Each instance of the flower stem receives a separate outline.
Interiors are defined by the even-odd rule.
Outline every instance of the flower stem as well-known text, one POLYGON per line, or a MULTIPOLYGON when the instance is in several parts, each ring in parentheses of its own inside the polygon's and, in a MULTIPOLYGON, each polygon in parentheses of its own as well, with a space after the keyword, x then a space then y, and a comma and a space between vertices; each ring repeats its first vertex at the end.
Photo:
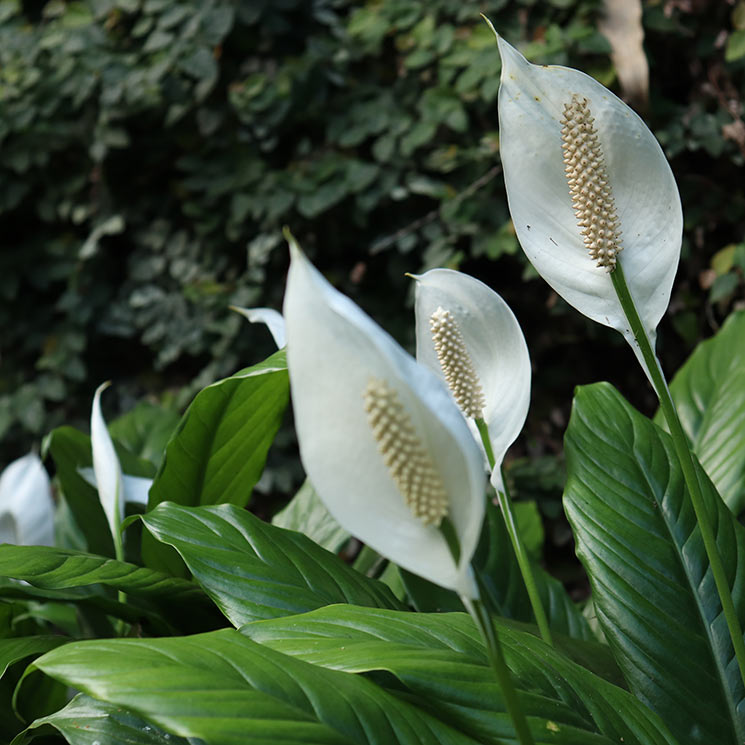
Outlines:
POLYGON ((641 352, 660 403, 660 407, 666 420, 691 500, 722 606, 742 679, 745 684, 745 643, 742 630, 732 598, 730 587, 718 548, 713 528, 707 512, 700 483, 697 476, 693 458, 674 403, 669 391, 665 377, 627 286, 620 261, 610 275, 618 298, 641 352))
MULTIPOLYGON (((531 605, 542 639, 548 644, 554 646, 547 618, 537 587, 530 560, 520 534, 514 509, 508 490, 505 485, 504 490, 495 489, 506 528, 512 544, 529 598, 531 605)), ((488 433, 488 428, 486 422, 479 418, 475 422, 480 434, 487 456, 488 463, 491 470, 495 468, 495 460, 488 433)))
MULTIPOLYGON (((494 671, 504 699, 507 712, 512 720, 520 745, 534 745, 534 741, 512 681, 512 677, 503 655, 497 632, 489 613, 479 597, 473 599, 461 594, 460 599, 466 609, 473 619, 480 632, 486 648, 488 659, 494 671)), ((440 528, 455 563, 459 562, 461 553, 458 537, 452 522, 447 517, 442 520, 440 528)), ((479 595, 481 592, 481 584, 475 574, 479 595)))
POLYGON ((504 658, 498 635, 488 611, 480 599, 474 599, 462 598, 464 605, 478 627, 484 641, 489 661, 494 671, 502 693, 507 711, 513 722, 518 741, 522 745, 534 745, 534 740, 527 723, 525 715, 512 682, 512 676, 504 658))

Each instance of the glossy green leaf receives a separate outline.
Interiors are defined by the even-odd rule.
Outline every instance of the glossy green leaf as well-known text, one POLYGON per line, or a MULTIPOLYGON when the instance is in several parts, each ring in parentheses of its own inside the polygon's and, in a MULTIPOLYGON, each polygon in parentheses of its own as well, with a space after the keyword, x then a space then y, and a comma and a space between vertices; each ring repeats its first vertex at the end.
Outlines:
MULTIPOLYGON (((683 745, 739 745, 745 738, 745 694, 706 554, 670 437, 635 410, 607 383, 578 388, 565 441, 568 473, 564 504, 577 541, 577 552, 589 575, 596 612, 604 633, 632 691, 663 717, 683 745)), ((745 621, 745 593, 740 570, 745 564, 745 532, 721 500, 707 477, 698 467, 706 508, 712 518, 718 545, 730 583, 737 582, 732 595, 742 625, 745 621)))
POLYGON ((28 657, 40 655, 58 646, 66 641, 63 636, 43 635, 0 639, 0 677, 4 675, 9 666, 28 657))
MULTIPOLYGON (((745 510, 745 393, 745 310, 731 315, 716 336, 700 344, 672 380, 670 390, 679 412, 680 418, 693 450, 722 497, 736 515, 745 510)), ((654 419, 656 423, 667 429, 663 414, 659 411, 654 419)))
POLYGON ((401 607, 385 585, 362 575, 300 533, 271 526, 250 513, 231 505, 208 506, 192 508, 166 503, 141 517, 147 528, 158 540, 175 548, 197 580, 233 624, 240 625, 253 620, 300 613, 333 603, 348 602, 373 607, 396 608, 401 607))
MULTIPOLYGON (((535 623, 532 609, 520 570, 501 514, 495 505, 489 501, 480 542, 475 555, 473 564, 480 576, 485 593, 484 599, 492 611, 500 616, 530 623, 535 623)), ((580 639, 590 640, 594 638, 585 619, 560 582, 554 578, 538 565, 534 564, 534 573, 539 592, 552 630, 580 639)), ((402 570, 404 582, 414 605, 421 611, 462 611, 462 605, 457 595, 402 570)))
POLYGON ((153 570, 99 556, 49 547, 1 545, 0 550, 0 576, 30 583, 29 593, 24 585, 16 585, 17 593, 13 594, 14 586, 3 587, 3 594, 7 596, 38 597, 61 601, 96 600, 95 604, 109 612, 134 621, 139 613, 146 611, 151 619, 161 615, 176 628, 198 630, 215 627, 216 613, 199 587, 192 582, 172 577, 153 570), (100 585, 126 593, 127 604, 116 603, 113 596, 101 592, 100 585))
POLYGON ((198 394, 186 412, 167 447, 164 461, 150 491, 149 508, 165 501, 194 506, 198 505, 228 503, 244 506, 249 502, 252 490, 262 473, 268 449, 273 440, 288 402, 289 387, 284 350, 280 350, 265 361, 209 386, 198 394))
MULTIPOLYGON (((398 679, 374 678, 393 691, 403 686, 408 700, 430 708, 438 717, 479 742, 496 745, 513 740, 514 734, 478 632, 467 614, 422 614, 334 605, 301 616, 251 623, 240 630, 264 645, 313 664, 349 672, 386 672, 398 679)), ((633 745, 676 742, 660 719, 628 693, 585 670, 532 636, 500 621, 497 625, 504 652, 537 743, 622 743, 633 745)))
MULTIPOLYGON (((250 501, 251 493, 263 470, 268 450, 276 434, 289 399, 289 387, 285 350, 280 350, 263 362, 209 386, 200 392, 188 408, 169 443, 159 471, 149 492, 148 509, 166 501, 193 506, 207 504, 229 503, 244 506, 250 501)), ((170 549, 157 543, 148 535, 143 535, 142 554, 146 565, 182 577, 185 573, 183 565, 170 549)))
POLYGON ((324 548, 332 552, 338 552, 350 538, 350 534, 338 524, 328 511, 307 479, 287 506, 275 515, 272 520, 272 524, 282 528, 299 531, 324 548))
MULTIPOLYGON (((197 636, 165 639, 122 639, 85 641, 66 645, 36 660, 35 666, 50 676, 107 703, 120 706, 182 737, 197 737, 215 745, 429 745, 474 745, 477 741, 452 729, 433 713, 379 687, 363 677, 315 666, 282 654, 250 640, 236 630, 228 629, 197 636)), ((599 745, 610 741, 594 740, 599 745)))
POLYGON ((167 444, 180 419, 176 412, 145 402, 139 402, 135 408, 119 417, 110 423, 109 430, 112 437, 123 445, 130 451, 151 462, 157 467, 160 463, 167 444))
POLYGON ((48 716, 37 719, 26 730, 13 740, 12 745, 24 745, 37 737, 46 735, 52 728, 60 732, 70 745, 187 745, 187 740, 173 735, 133 714, 122 707, 95 700, 83 694, 78 694, 61 710, 48 716))
MULTIPOLYGON (((97 491, 82 475, 81 470, 92 468, 92 460, 90 436, 70 427, 59 427, 52 431, 45 440, 44 450, 52 456, 56 471, 56 478, 76 523, 86 540, 88 549, 93 553, 109 556, 114 556, 114 549, 110 531, 97 491)), ((118 441, 113 441, 124 473, 135 476, 152 477, 155 472, 154 465, 131 452, 118 441)))

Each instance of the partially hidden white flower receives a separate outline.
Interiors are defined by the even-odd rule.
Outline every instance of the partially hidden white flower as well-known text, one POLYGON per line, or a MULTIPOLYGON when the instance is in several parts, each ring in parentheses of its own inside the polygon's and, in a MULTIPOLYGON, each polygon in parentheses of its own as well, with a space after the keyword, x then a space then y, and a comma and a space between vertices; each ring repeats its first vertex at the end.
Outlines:
POLYGON ((286 344, 285 322, 282 314, 275 310, 267 307, 249 308, 245 308, 237 306, 230 306, 233 310, 239 313, 252 323, 264 323, 270 332, 278 349, 282 349, 286 344))
MULTIPOLYGON (((529 406, 531 383, 531 366, 527 345, 517 320, 509 307, 499 295, 481 281, 460 272, 446 269, 436 269, 416 277, 416 318, 417 360, 445 380, 462 412, 469 419, 483 419, 487 426, 496 465, 492 471, 492 485, 502 489, 501 466, 504 455, 523 427, 529 406)), ((472 431, 479 444, 482 438, 472 423, 472 431)))
POLYGON ((681 202, 673 174, 658 142, 638 115, 597 81, 579 71, 559 66, 538 66, 529 63, 517 50, 497 36, 502 65, 499 99, 500 150, 510 211, 519 241, 532 264, 557 293, 590 319, 622 332, 640 359, 640 353, 613 288, 610 272, 619 261, 644 327, 654 342, 656 326, 667 308, 680 253, 683 222, 681 202))
POLYGON ((8 543, 20 545, 54 545, 54 505, 49 477, 39 457, 32 452, 9 464, 0 475, 0 543, 8 543))
POLYGON ((124 515, 124 502, 121 466, 106 424, 101 411, 100 398, 103 391, 110 385, 110 381, 100 385, 95 392, 91 415, 91 441, 93 461, 93 469, 101 503, 107 518, 115 544, 121 545, 120 528, 124 515))
MULTIPOLYGON (((129 475, 122 473, 122 483, 124 502, 146 506, 149 498, 149 491, 153 482, 152 478, 129 475)), ((89 484, 98 491, 98 485, 96 475, 93 468, 78 468, 78 472, 85 480, 89 484)))
POLYGON ((310 481, 334 518, 347 530, 382 555, 407 570, 471 599, 478 595, 469 565, 479 537, 484 511, 485 479, 481 454, 461 414, 442 382, 431 372, 419 364, 350 300, 333 289, 291 241, 292 258, 284 305, 288 345, 288 363, 295 420, 302 460, 310 481), (452 525, 460 543, 460 559, 456 562, 438 525, 446 517, 452 525))

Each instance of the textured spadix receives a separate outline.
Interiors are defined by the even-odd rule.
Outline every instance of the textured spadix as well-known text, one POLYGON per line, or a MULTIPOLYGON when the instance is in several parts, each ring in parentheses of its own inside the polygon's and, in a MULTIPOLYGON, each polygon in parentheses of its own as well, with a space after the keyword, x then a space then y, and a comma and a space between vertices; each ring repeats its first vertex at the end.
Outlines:
POLYGON ((95 393, 92 407, 91 420, 91 441, 94 473, 100 500, 108 521, 115 543, 120 540, 119 532, 121 523, 124 516, 124 502, 121 467, 105 421, 102 414, 100 403, 101 394, 111 383, 106 381, 98 387, 95 393))
MULTIPOLYGON (((459 272, 446 269, 436 269, 416 277, 416 318, 417 360, 449 383, 458 377, 458 370, 463 369, 464 388, 471 379, 467 371, 470 365, 483 396, 482 417, 487 425, 496 463, 492 478, 493 485, 499 485, 501 463, 507 450, 523 427, 529 406, 531 379, 531 367, 527 345, 517 320, 509 307, 499 295, 479 280, 459 272), (463 352, 454 345, 453 352, 443 365, 443 354, 438 352, 438 331, 444 320, 448 320, 463 343, 463 352), (456 358, 465 353, 466 363, 456 358), (437 325, 433 330, 433 317, 437 325), (458 369, 452 370, 454 361, 458 369)), ((460 406, 466 416, 475 416, 468 409, 460 406)), ((480 443, 478 431, 472 426, 473 434, 480 443)), ((440 341, 439 346, 445 346, 447 341, 440 341)))
POLYGON ((54 510, 49 477, 39 457, 32 452, 9 464, 0 475, 0 543, 11 543, 21 545, 54 545, 54 510))
POLYGON ((292 401, 302 461, 311 482, 333 516, 348 531, 403 568, 468 597, 477 596, 469 566, 479 535, 484 512, 485 481, 481 456, 461 414, 442 382, 400 348, 398 344, 347 298, 332 288, 294 245, 284 304, 292 401), (456 564, 437 524, 443 516, 442 505, 459 539, 462 555, 456 564))
POLYGON ((564 299, 588 317, 623 333, 639 354, 612 285, 609 267, 597 266, 587 243, 588 225, 581 225, 582 217, 578 215, 577 189, 573 195, 564 159, 568 158, 566 126, 566 106, 574 101, 586 107, 597 137, 597 148, 573 161, 582 178, 595 175, 583 169, 582 161, 591 166, 599 152, 602 167, 596 182, 586 189, 590 237, 608 227, 607 234, 617 232, 622 252, 617 255, 646 330, 653 336, 657 325, 667 307, 680 253, 682 229, 682 213, 678 189, 661 147, 640 117, 601 84, 581 72, 563 67, 533 65, 503 39, 498 38, 502 69, 499 99, 500 149, 510 210, 520 243, 535 268, 564 299), (602 209, 591 209, 596 202, 593 189, 606 179, 606 203, 615 206, 610 227, 598 224, 602 209))

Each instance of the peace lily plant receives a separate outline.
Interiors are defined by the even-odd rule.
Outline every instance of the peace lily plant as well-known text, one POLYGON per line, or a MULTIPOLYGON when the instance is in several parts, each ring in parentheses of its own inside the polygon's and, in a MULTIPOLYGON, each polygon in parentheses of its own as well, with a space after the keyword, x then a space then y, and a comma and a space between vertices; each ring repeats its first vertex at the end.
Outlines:
POLYGON ((500 150, 509 206, 518 239, 535 269, 565 300, 594 321, 616 329, 627 340, 657 393, 683 472, 709 560, 742 679, 745 683, 745 640, 732 595, 689 446, 655 350, 656 327, 667 308, 680 254, 683 220, 678 188, 662 149, 641 118, 596 80, 578 71, 558 66, 533 65, 497 34, 502 67, 499 95, 500 150))
POLYGON ((502 463, 507 450, 522 430, 529 407, 531 375, 530 359, 525 339, 515 316, 501 297, 478 279, 453 270, 436 269, 419 276, 412 275, 416 282, 416 353, 418 361, 436 374, 447 384, 456 403, 470 424, 485 452, 490 475, 542 637, 550 644, 552 637, 511 501, 502 476, 502 463))
MULTIPOLYGON (((595 81, 568 68, 534 67, 500 38, 503 67, 499 98, 500 138, 509 203, 518 237, 537 269, 576 309, 624 334, 658 392, 671 435, 635 409, 608 382, 577 387, 562 449, 567 475, 562 497, 576 550, 592 589, 578 601, 539 564, 542 522, 527 478, 501 466, 526 420, 532 385, 529 351, 519 323, 500 295, 475 278, 444 268, 415 275, 416 360, 317 271, 288 234, 291 256, 282 315, 268 308, 236 309, 253 322, 266 323, 279 347, 271 356, 203 388, 182 414, 144 402, 108 427, 100 406, 106 383, 94 392, 89 433, 61 426, 44 438, 43 462, 31 454, 5 468, 0 484, 0 742, 27 745, 40 735, 45 743, 257 745, 275 741, 293 745, 742 745, 745 739, 745 689, 739 668, 745 603, 745 531, 738 518, 745 508, 745 351, 745 312, 732 314, 717 335, 697 349, 668 388, 654 353, 654 332, 667 305, 680 249, 681 216, 677 189, 661 150, 639 117, 595 81), (285 467, 293 436, 282 425, 291 400, 301 461, 308 478, 269 523, 259 515, 296 481, 301 468, 285 467), (124 519, 125 502, 135 500, 140 513, 124 519), (59 544, 52 545, 53 494, 59 544), (684 435, 671 400, 683 411, 684 435), (506 485, 519 485, 514 506, 506 485), (686 436, 701 462, 693 462, 686 436)), ((526 472, 541 474, 528 455, 526 472)))

